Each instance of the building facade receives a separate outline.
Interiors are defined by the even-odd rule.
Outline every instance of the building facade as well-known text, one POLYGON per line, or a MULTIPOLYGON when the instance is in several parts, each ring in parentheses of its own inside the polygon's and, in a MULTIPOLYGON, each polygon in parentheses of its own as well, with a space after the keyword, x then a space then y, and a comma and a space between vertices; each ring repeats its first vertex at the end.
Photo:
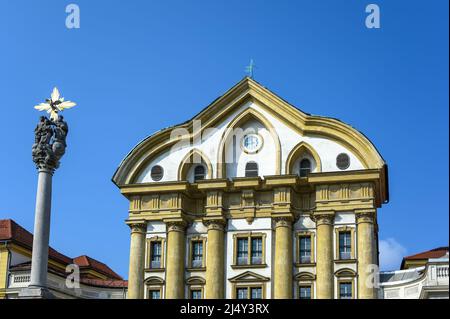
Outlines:
MULTIPOLYGON (((47 286, 54 297, 60 299, 73 299, 77 298, 88 299, 126 299, 127 282, 104 263, 85 255, 71 258, 49 247, 49 252, 47 286), (78 275, 73 276, 76 268, 78 275)), ((0 299, 17 299, 21 290, 30 284, 33 235, 25 229, 10 219, 0 220, 0 299)))
POLYGON ((389 201, 387 165, 372 143, 360 132, 336 119, 310 115, 296 108, 247 76, 188 122, 161 130, 142 141, 126 156, 113 176, 113 181, 130 203, 127 223, 131 229, 131 236, 128 298, 306 298, 377 298, 377 291, 372 283, 378 260, 378 240, 377 209, 389 201))

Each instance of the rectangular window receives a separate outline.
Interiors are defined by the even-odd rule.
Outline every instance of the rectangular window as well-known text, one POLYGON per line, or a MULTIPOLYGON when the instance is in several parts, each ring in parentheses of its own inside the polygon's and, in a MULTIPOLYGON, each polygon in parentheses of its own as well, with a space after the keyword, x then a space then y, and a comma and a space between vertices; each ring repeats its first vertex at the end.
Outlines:
POLYGON ((248 263, 248 239, 246 238, 239 238, 237 241, 237 264, 240 265, 244 265, 248 263))
POLYGON ((193 289, 190 291, 190 295, 191 299, 202 299, 202 293, 201 289, 193 289))
POLYGON ((248 288, 237 288, 236 291, 236 298, 239 299, 248 299, 248 288))
POLYGON ((149 299, 161 299, 161 294, 160 290, 149 290, 149 299))
POLYGON ((310 285, 306 285, 304 286, 300 286, 299 289, 299 299, 311 299, 311 287, 310 285))
POLYGON ((249 299, 262 299, 262 288, 260 287, 253 287, 255 288, 251 288, 251 298, 249 299))
POLYGON ((151 242, 151 263, 150 267, 156 269, 161 268, 161 264, 162 246, 162 242, 160 241, 155 241, 151 242))
POLYGON ((263 251, 262 242, 262 238, 260 237, 256 237, 251 239, 251 263, 254 264, 262 264, 262 257, 263 251))
POLYGON ((192 244, 192 267, 195 268, 201 268, 203 265, 203 241, 193 241, 192 244))
POLYGON ((349 231, 341 231, 343 232, 339 232, 339 259, 351 259, 351 232, 349 231))
POLYGON ((340 299, 352 299, 352 283, 350 282, 341 282, 339 285, 339 295, 340 299))
POLYGON ((299 254, 300 258, 299 259, 300 263, 311 263, 311 236, 301 236, 299 239, 299 254))

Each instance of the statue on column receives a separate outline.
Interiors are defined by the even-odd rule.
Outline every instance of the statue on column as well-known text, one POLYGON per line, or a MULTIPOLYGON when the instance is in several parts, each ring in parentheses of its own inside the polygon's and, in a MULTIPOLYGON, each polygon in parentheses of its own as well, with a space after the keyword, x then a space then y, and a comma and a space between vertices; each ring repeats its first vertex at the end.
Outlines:
POLYGON ((45 111, 50 114, 50 119, 42 115, 38 124, 35 130, 35 142, 32 147, 32 157, 38 169, 45 168, 53 171, 59 167, 59 161, 65 152, 66 146, 66 139, 68 132, 68 126, 63 117, 58 113, 76 105, 74 102, 66 101, 61 97, 57 88, 54 88, 50 99, 46 99, 46 102, 35 106, 36 110, 45 111))

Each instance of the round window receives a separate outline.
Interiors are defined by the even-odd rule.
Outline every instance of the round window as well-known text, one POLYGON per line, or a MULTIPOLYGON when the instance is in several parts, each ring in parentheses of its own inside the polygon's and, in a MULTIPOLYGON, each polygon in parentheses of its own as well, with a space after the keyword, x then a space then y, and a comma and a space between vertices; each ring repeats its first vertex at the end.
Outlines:
POLYGON ((159 181, 163 178, 164 172, 163 168, 161 166, 157 165, 156 165, 152 167, 151 172, 151 177, 153 181, 159 181))
POLYGON ((347 169, 350 165, 350 159, 347 153, 342 153, 338 155, 336 159, 336 165, 339 169, 343 170, 347 169))
POLYGON ((248 153, 254 153, 258 151, 262 146, 262 138, 257 134, 248 134, 243 137, 242 144, 244 151, 248 153))

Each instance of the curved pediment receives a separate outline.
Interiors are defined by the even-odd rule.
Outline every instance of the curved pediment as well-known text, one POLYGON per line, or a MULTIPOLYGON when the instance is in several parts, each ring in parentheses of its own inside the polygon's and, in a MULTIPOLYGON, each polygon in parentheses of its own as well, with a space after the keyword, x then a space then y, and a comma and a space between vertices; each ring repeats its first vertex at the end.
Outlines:
POLYGON ((145 279, 144 282, 147 285, 164 285, 164 280, 162 278, 154 276, 153 276, 145 279))
MULTIPOLYGON (((236 85, 190 120, 182 124, 167 128, 156 133, 139 143, 123 160, 113 176, 113 182, 119 186, 145 182, 145 179, 139 179, 154 159, 170 151, 173 146, 184 140, 204 142, 200 137, 208 130, 222 125, 226 127, 234 122, 239 123, 251 117, 261 122, 269 131, 274 140, 276 149, 274 153, 279 171, 275 170, 273 174, 282 174, 288 172, 289 168, 285 170, 286 164, 279 161, 287 162, 288 150, 283 153, 279 146, 281 136, 290 135, 285 132, 277 132, 278 128, 268 120, 268 117, 299 135, 307 137, 313 140, 319 137, 335 144, 337 148, 346 149, 354 157, 354 161, 360 163, 352 169, 382 169, 385 164, 383 159, 369 140, 354 128, 335 119, 309 115, 291 105, 250 78, 246 77, 236 85), (247 108, 247 112, 242 106, 254 103, 260 110, 247 108), (194 125, 201 120, 201 127, 198 131, 194 125), (173 136, 173 129, 179 130, 180 134, 173 136), (230 118, 228 125, 223 121, 230 118)), ((219 147, 215 158, 209 157, 213 166, 217 165, 217 174, 213 178, 223 176, 223 169, 220 163, 213 163, 223 157, 219 147)), ((222 133, 211 143, 218 146, 226 136, 222 133)), ((187 154, 180 150, 179 161, 187 154)), ((318 164, 324 164, 318 157, 318 164)), ((210 134, 211 139, 216 135, 210 134)), ((177 180, 173 177, 170 181, 177 180)))
POLYGON ((300 272, 296 274, 294 278, 298 281, 312 281, 316 279, 316 276, 313 274, 309 272, 300 272))
POLYGON ((353 270, 349 268, 343 268, 345 269, 341 269, 335 272, 335 275, 338 277, 354 277, 356 276, 356 272, 353 270))

